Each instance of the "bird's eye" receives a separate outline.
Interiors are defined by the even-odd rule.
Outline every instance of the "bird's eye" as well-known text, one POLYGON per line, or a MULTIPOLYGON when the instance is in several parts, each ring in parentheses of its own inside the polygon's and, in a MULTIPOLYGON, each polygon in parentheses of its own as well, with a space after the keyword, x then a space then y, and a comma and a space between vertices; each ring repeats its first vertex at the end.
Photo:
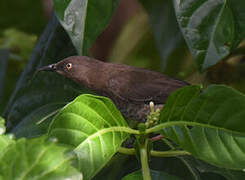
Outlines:
POLYGON ((69 64, 66 64, 66 68, 69 70, 73 69, 72 68, 72 64, 71 63, 67 63, 69 64))

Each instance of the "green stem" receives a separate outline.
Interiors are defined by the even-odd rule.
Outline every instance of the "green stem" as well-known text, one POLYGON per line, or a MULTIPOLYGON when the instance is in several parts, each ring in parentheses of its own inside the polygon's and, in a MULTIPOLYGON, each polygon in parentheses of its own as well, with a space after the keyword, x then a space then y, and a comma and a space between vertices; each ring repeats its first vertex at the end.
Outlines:
POLYGON ((129 155, 135 155, 135 149, 133 148, 128 148, 120 147, 118 150, 119 153, 129 155))
MULTIPOLYGON (((153 150, 150 152, 151 156, 160 157, 172 157, 184 155, 190 155, 192 154, 186 151, 180 150, 173 151, 175 150, 165 151, 155 151, 153 150)), ((128 148, 120 147, 118 150, 119 153, 130 155, 135 155, 135 149, 133 148, 128 148)))
POLYGON ((184 155, 190 155, 192 154, 186 151, 182 151, 180 150, 178 151, 152 151, 149 153, 153 156, 160 157, 170 157, 184 155))
POLYGON ((129 133, 130 134, 134 134, 138 135, 141 133, 139 131, 131 128, 125 127, 121 127, 119 128, 125 132, 129 133))
POLYGON ((140 148, 140 155, 142 170, 143 180, 151 180, 150 171, 148 161, 147 148, 146 144, 147 146, 146 142, 145 145, 140 148))

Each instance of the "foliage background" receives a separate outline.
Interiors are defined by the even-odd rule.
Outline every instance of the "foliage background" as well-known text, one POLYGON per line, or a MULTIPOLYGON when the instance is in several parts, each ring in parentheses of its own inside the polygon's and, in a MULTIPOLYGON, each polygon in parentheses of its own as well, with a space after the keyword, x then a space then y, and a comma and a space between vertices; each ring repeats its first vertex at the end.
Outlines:
MULTIPOLYGON (((45 123, 36 129, 32 126, 38 118, 34 119, 32 115, 26 116, 29 112, 44 112, 48 114, 70 101, 84 89, 65 79, 55 75, 42 77, 39 73, 34 77, 35 68, 29 73, 26 69, 27 79, 22 79, 23 84, 17 84, 17 90, 14 90, 17 82, 28 61, 32 63, 28 66, 37 68, 49 63, 58 61, 67 56, 76 54, 75 48, 72 45, 68 37, 53 15, 49 13, 49 8, 45 8, 45 1, 35 1, 35 3, 29 0, 20 2, 16 0, 9 1, 5 0, 0 2, 0 74, 0 114, 4 115, 11 113, 14 117, 10 117, 12 124, 8 124, 8 128, 15 127, 13 130, 19 137, 31 135, 31 136, 44 133, 47 127, 45 123), (40 94, 38 90, 42 91, 42 95, 46 93, 50 83, 53 83, 55 87, 49 95, 44 97, 36 107, 30 101, 28 105, 24 101, 26 92, 22 89, 28 89, 32 92, 31 96, 38 101, 40 94), (65 96, 64 102, 60 102, 44 106, 51 97, 53 101, 57 101, 56 96, 65 96), (20 127, 26 127, 28 123, 33 131, 29 134, 20 127), (46 36, 40 37, 48 21, 50 25, 45 29, 46 36), (39 49, 40 46, 49 46, 51 49, 39 49), (41 40, 33 52, 33 50, 38 38, 41 40), (27 109, 21 111, 18 107, 23 107, 24 104, 27 109), (18 116, 25 117, 21 124, 18 116), (15 99, 19 100, 19 104, 14 104, 15 99), (13 92, 17 96, 10 97, 13 92), (39 63, 35 59, 42 59, 39 63), (60 88, 64 89, 65 91, 60 92, 60 88), (62 80, 57 83, 57 79, 62 80), (42 86, 38 85, 42 81, 42 86), (14 107, 10 109, 7 107, 14 107)), ((242 92, 245 92, 244 56, 243 52, 236 56, 230 58, 225 61, 222 61, 210 68, 204 73, 200 73, 198 68, 185 42, 179 32, 174 11, 170 1, 155 0, 155 4, 151 5, 147 0, 136 1, 130 0, 122 0, 119 4, 114 15, 106 29, 99 37, 88 52, 89 55, 104 61, 122 63, 163 72, 175 78, 184 79, 192 84, 202 84, 206 86, 209 84, 227 84, 242 92)), ((185 177, 190 176, 187 171, 182 165, 184 161, 177 158, 167 158, 163 160, 153 159, 151 166, 157 168, 162 166, 168 172, 185 177), (181 164, 179 168, 177 164, 181 164)), ((112 159, 111 164, 100 173, 97 177, 105 176, 116 161, 112 159)), ((139 164, 135 163, 131 163, 126 171, 139 169, 139 164)), ((132 157, 128 158, 117 156, 114 159, 120 159, 128 165, 132 157)), ((204 171, 205 177, 217 178, 218 175, 211 174, 204 171)), ((121 176, 126 174, 115 169, 114 176, 121 176)), ((113 177, 113 174, 108 173, 108 176, 113 177)), ((50 120, 52 117, 45 117, 50 120)))

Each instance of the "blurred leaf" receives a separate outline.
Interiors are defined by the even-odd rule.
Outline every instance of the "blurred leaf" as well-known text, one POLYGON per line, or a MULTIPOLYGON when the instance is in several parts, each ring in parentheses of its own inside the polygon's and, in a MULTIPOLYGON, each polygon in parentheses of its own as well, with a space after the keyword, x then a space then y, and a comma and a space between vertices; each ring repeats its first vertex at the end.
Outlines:
MULTIPOLYGON (((147 37, 147 41, 145 37, 145 36, 148 36, 150 29, 147 15, 144 11, 140 9, 134 16, 132 16, 122 28, 111 50, 109 60, 115 63, 135 63, 135 60, 132 60, 132 58, 128 57, 132 52, 133 51, 140 49, 142 49, 142 44, 147 44, 147 47, 142 50, 143 51, 138 53, 141 54, 144 52, 143 57, 144 57, 148 56, 145 54, 146 50, 149 51, 149 47, 155 46, 153 45, 155 44, 150 42, 150 45, 148 45, 151 40, 147 37), (144 41, 143 43, 141 42, 144 41)), ((141 59, 139 60, 141 64, 145 62, 145 61, 141 59)), ((150 51, 150 55, 152 53, 151 49, 150 51)))
MULTIPOLYGON (((0 158, 2 155, 2 153, 6 152, 4 151, 6 147, 7 149, 8 145, 14 142, 12 136, 10 135, 1 135, 0 138, 0 158)), ((1 173, 0 176, 1 178, 1 173)))
POLYGON ((59 24, 54 16, 50 21, 34 50, 31 58, 25 70, 22 74, 18 82, 15 90, 11 97, 3 115, 7 121, 7 130, 14 128, 13 131, 17 137, 23 136, 27 137, 31 137, 46 133, 47 129, 47 123, 45 126, 42 122, 38 127, 36 123, 46 117, 50 117, 53 113, 62 107, 68 102, 69 102, 80 93, 81 89, 78 85, 65 78, 54 73, 35 73, 41 66, 54 63, 68 56, 74 55, 75 51, 66 33, 59 24))
POLYGON ((190 162, 192 165, 196 167, 199 171, 203 173, 208 172, 212 172, 218 174, 219 174, 225 177, 229 180, 243 180, 245 176, 245 172, 244 171, 240 171, 225 169, 216 167, 206 163, 199 160, 193 159, 191 159, 190 162))
POLYGON ((71 167, 71 161, 75 159, 76 155, 71 153, 64 155, 69 149, 63 146, 59 146, 54 143, 50 142, 46 142, 45 138, 38 138, 29 140, 24 139, 20 139, 17 141, 12 143, 5 148, 3 153, 0 154, 0 179, 41 179, 45 180, 50 179, 82 179, 82 174, 77 171, 72 165, 71 167))
MULTIPOLYGON (((164 172, 159 171, 151 170, 151 176, 152 180, 179 180, 181 179, 176 176, 170 175, 164 172)), ((122 180, 143 180, 143 177, 141 171, 136 171, 122 178, 122 180)))
POLYGON ((134 156, 128 156, 124 154, 118 153, 116 153, 112 158, 100 172, 94 177, 93 176, 93 180, 110 179, 114 180, 115 179, 120 179, 125 176, 125 175, 133 171, 131 170, 137 169, 139 168, 139 164, 137 160, 134 156))
POLYGON ((4 83, 0 85, 0 112, 2 113, 4 108, 6 105, 16 85, 18 79, 21 73, 26 65, 37 39, 37 36, 36 36, 32 34, 27 34, 18 30, 10 28, 3 31, 3 36, 0 35, 0 47, 4 49, 0 50, 0 82, 4 79, 4 83), (1 92, 1 88, 2 90, 2 95, 1 92))
MULTIPOLYGON (((24 117, 23 118, 19 124, 12 130, 12 133, 16 134, 19 137, 30 137, 37 136, 43 134, 47 131, 49 124, 62 107, 66 105, 66 103, 64 102, 62 103, 49 103, 46 105, 41 105, 40 107, 36 107, 36 109, 31 112, 24 117)), ((32 93, 30 93, 30 99, 34 99, 36 98, 35 96, 37 95, 32 95, 32 93)), ((55 94, 50 94, 50 96, 55 96, 55 94)), ((31 105, 30 108, 32 108, 31 105)))
POLYGON ((12 55, 13 54, 17 54, 18 56, 19 57, 14 59, 19 61, 23 60, 27 61, 29 58, 32 50, 37 40, 37 36, 33 34, 28 34, 13 28, 8 28, 3 32, 3 36, 0 39, 0 48, 6 48, 10 50, 12 54, 10 55, 14 58, 12 55))
POLYGON ((5 125, 5 121, 0 115, 0 135, 4 134, 6 129, 5 125))
POLYGON ((191 86, 183 88, 174 92, 169 98, 161 113, 160 120, 162 124, 157 127, 162 129, 161 132, 165 137, 169 138, 186 150, 192 153, 194 157, 198 158, 202 160, 220 167, 231 169, 244 169, 245 165, 245 128, 244 124, 245 114, 245 96, 232 88, 220 85, 213 85, 205 89, 200 95, 200 88, 197 86, 191 86), (192 129, 187 127, 192 126, 192 129))
POLYGON ((4 119, 0 116, 0 157, 1 155, 1 154, 6 147, 12 142, 11 135, 3 135, 5 132, 6 127, 5 129, 5 123, 4 119))
POLYGON ((230 52, 236 48, 240 42, 244 39, 245 33, 245 17, 244 15, 245 1, 241 0, 232 1, 218 0, 182 0, 184 1, 174 0, 175 10, 177 15, 177 19, 182 29, 183 34, 192 53, 196 60, 199 67, 202 71, 215 64, 225 57, 230 54, 230 52))
POLYGON ((5 0, 1 0, 0 3, 0 26, 1 24, 0 32, 10 27, 18 29, 25 32, 32 33, 41 33, 43 30, 47 21, 47 19, 44 15, 44 9, 42 4, 43 0, 36 0, 34 4, 33 1, 29 0, 10 0, 12 1, 5 0))
POLYGON ((183 38, 178 26, 172 2, 172 0, 153 0, 155 1, 147 0, 140 0, 140 1, 148 13, 150 18, 150 22, 152 26, 153 32, 157 46, 158 49, 162 59, 162 63, 163 69, 165 69, 169 55, 182 43, 184 39, 183 38))
POLYGON ((60 22, 64 28, 68 33, 79 55, 88 55, 88 50, 96 39, 99 34, 104 30, 107 24, 108 24, 119 1, 120 0, 105 0, 101 1, 93 0, 71 0, 65 1, 53 0, 55 12, 60 22))
POLYGON ((4 84, 5 79, 6 75, 6 71, 8 62, 9 52, 7 49, 0 49, 0 103, 2 103, 2 99, 4 84))
POLYGON ((90 179, 99 172, 112 157, 117 151, 117 150, 121 145, 123 141, 127 138, 129 134, 125 129, 130 129, 119 111, 109 98, 102 97, 86 94, 78 97, 72 102, 65 106, 59 114, 55 118, 50 127, 49 132, 49 136, 57 138, 60 143, 71 145, 75 147, 75 152, 78 156, 79 161, 79 165, 83 173, 85 179, 90 179))

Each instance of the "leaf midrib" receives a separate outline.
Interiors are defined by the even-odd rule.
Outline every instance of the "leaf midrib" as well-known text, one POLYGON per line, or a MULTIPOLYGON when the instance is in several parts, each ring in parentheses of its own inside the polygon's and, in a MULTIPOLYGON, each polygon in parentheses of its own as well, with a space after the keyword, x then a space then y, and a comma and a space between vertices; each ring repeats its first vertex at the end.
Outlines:
POLYGON ((146 130, 146 133, 150 133, 157 132, 161 130, 169 127, 178 126, 192 126, 196 127, 197 126, 205 128, 210 128, 219 130, 236 135, 244 136, 245 138, 245 132, 235 131, 234 130, 226 129, 223 127, 219 127, 212 125, 208 124, 204 124, 196 122, 188 121, 174 121, 170 122, 162 123, 158 125, 146 130))
POLYGON ((90 141, 95 138, 103 135, 104 134, 111 132, 123 132, 129 134, 139 134, 139 131, 131 129, 131 128, 126 127, 122 126, 120 127, 116 126, 118 127, 112 127, 104 129, 102 129, 88 137, 76 148, 75 149, 76 152, 76 149, 80 148, 89 141, 90 141))

